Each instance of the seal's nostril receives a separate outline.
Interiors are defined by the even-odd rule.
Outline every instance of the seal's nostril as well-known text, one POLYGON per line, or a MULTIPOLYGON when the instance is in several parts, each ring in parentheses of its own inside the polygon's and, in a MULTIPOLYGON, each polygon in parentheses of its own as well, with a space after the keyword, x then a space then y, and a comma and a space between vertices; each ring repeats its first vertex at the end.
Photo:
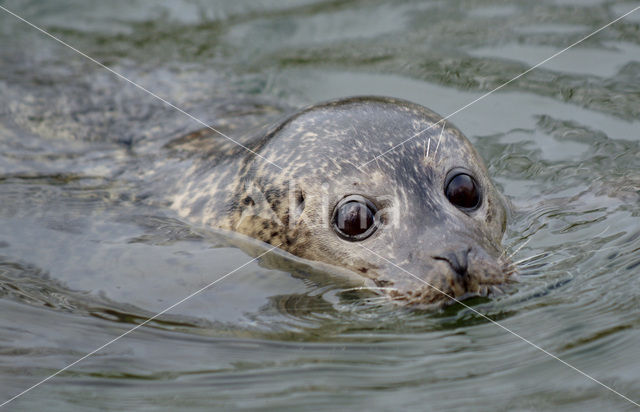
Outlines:
POLYGON ((457 273, 462 276, 467 275, 468 265, 468 255, 472 248, 466 248, 461 250, 453 251, 449 250, 442 253, 432 257, 437 260, 442 260, 448 262, 452 269, 457 273))

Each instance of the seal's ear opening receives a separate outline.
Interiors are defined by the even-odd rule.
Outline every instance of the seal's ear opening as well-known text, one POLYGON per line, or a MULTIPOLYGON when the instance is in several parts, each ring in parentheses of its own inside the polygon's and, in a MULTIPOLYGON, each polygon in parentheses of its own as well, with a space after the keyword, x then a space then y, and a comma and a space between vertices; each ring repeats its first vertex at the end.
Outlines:
POLYGON ((303 191, 301 189, 297 188, 295 192, 295 197, 296 201, 295 206, 296 204, 296 210, 300 209, 301 213, 304 208, 305 196, 303 191))
POLYGON ((289 197, 289 223, 292 227, 296 225, 305 208, 305 193, 298 187, 296 187, 292 190, 290 190, 289 197))

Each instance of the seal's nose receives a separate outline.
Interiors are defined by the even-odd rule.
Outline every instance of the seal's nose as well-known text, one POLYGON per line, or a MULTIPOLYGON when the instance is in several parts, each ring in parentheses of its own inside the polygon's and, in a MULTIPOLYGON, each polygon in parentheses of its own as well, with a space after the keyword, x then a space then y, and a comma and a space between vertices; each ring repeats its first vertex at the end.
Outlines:
POLYGON ((465 247, 456 249, 443 251, 438 254, 433 256, 433 259, 446 261, 457 274, 463 277, 467 275, 468 267, 468 258, 471 248, 469 247, 465 247))

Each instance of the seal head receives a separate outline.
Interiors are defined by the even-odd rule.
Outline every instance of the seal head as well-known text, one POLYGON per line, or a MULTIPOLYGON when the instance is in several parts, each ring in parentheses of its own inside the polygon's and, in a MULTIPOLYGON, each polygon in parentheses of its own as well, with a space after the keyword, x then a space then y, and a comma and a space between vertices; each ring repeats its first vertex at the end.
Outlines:
POLYGON ((209 167, 208 155, 194 164, 173 204, 181 214, 211 226, 239 232, 267 242, 302 258, 323 262, 349 269, 366 278, 395 302, 416 305, 429 305, 472 296, 492 294, 511 277, 512 267, 503 256, 501 242, 506 226, 506 213, 503 199, 492 183, 481 157, 459 130, 425 107, 402 100, 378 97, 358 97, 332 101, 307 108, 289 117, 253 141, 249 147, 281 169, 248 152, 239 152, 209 167), (402 145, 395 145, 417 135, 402 145))

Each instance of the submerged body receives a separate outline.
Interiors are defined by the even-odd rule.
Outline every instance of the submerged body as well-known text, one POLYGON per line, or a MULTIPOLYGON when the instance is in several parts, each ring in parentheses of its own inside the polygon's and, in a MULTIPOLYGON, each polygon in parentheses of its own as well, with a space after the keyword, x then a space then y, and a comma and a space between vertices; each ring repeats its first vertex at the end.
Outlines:
POLYGON ((370 280, 395 302, 426 305, 474 296, 486 296, 508 280, 513 271, 502 252, 501 240, 506 226, 506 213, 503 200, 490 180, 482 159, 462 133, 433 112, 419 105, 396 99, 377 97, 357 97, 328 102, 307 108, 285 119, 274 127, 243 142, 243 148, 208 130, 196 132, 170 143, 167 148, 191 162, 187 173, 179 179, 173 193, 172 206, 185 218, 198 223, 251 236, 303 258, 346 268, 370 280))

